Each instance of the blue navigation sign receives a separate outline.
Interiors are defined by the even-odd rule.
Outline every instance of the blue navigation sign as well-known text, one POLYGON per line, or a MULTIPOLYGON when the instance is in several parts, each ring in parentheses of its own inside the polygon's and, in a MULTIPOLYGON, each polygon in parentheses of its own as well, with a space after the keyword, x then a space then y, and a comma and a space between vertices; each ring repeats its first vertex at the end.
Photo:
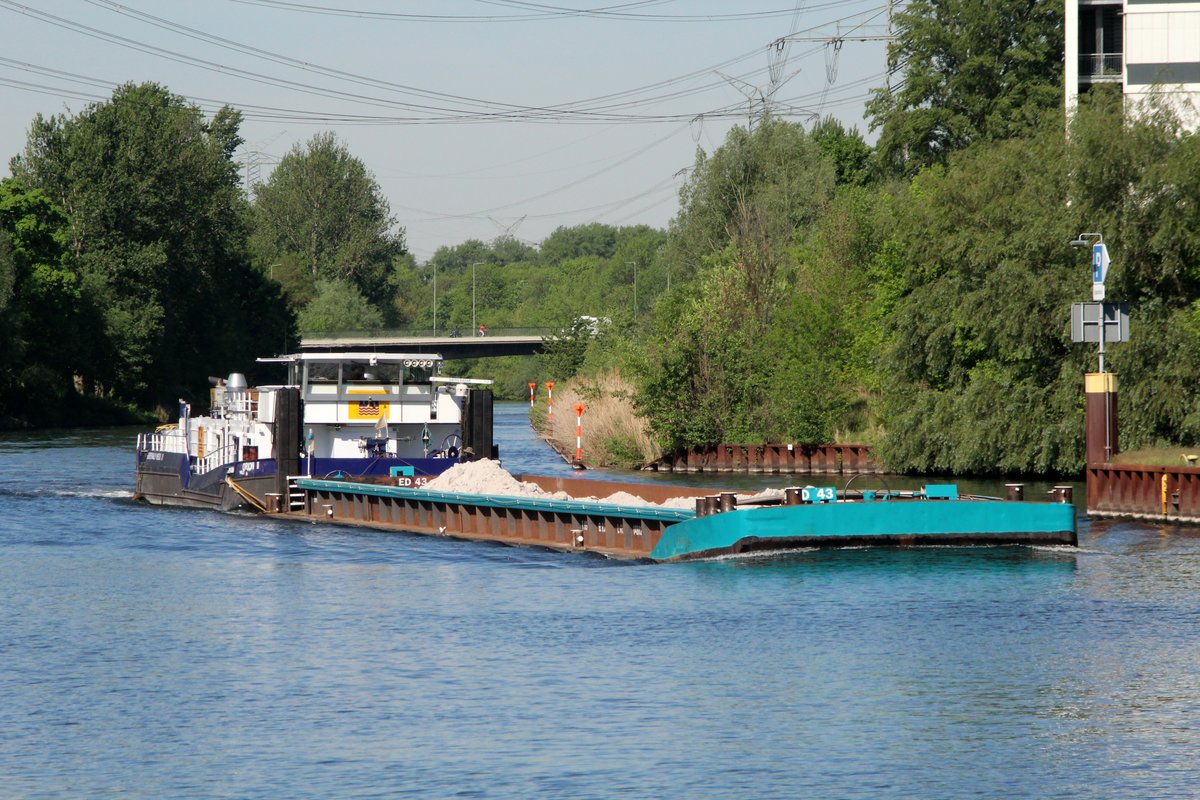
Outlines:
POLYGON ((1110 261, 1105 243, 1099 242, 1093 245, 1092 261, 1093 271, 1092 300, 1102 302, 1105 298, 1105 288, 1104 283, 1110 261))
POLYGON ((1104 283, 1105 281, 1110 261, 1105 243, 1097 243, 1093 245, 1092 261, 1093 265, 1093 283, 1104 283))

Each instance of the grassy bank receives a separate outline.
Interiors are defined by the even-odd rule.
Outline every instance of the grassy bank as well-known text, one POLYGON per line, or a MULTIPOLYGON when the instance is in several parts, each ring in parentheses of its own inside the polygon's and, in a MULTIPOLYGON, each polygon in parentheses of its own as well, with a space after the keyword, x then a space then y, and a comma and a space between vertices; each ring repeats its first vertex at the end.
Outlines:
POLYGON ((1200 466, 1200 448, 1194 447, 1166 446, 1160 446, 1117 453, 1113 458, 1113 463, 1122 465, 1178 467, 1183 466, 1200 466), (1191 463, 1187 456, 1195 457, 1191 463))
POLYGON ((581 403, 584 407, 582 422, 582 442, 583 462, 591 467, 637 468, 659 457, 660 451, 646 429, 643 420, 635 414, 631 399, 633 388, 617 371, 607 371, 590 378, 579 378, 558 385, 555 389, 553 423, 551 427, 544 403, 539 403, 533 413, 533 423, 536 430, 560 452, 573 456, 576 448, 576 418, 574 407, 581 403))

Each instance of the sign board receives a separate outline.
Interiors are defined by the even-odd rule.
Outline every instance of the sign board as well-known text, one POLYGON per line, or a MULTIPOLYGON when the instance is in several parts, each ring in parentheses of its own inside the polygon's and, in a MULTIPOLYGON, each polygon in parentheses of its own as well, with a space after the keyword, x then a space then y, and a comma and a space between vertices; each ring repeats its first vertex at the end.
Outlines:
POLYGON ((1093 245, 1092 261, 1093 267, 1093 284, 1103 284, 1105 281, 1110 261, 1106 246, 1101 242, 1093 245))
POLYGON ((1129 341, 1129 307, 1127 303, 1094 302, 1072 304, 1072 342, 1101 342, 1101 329, 1103 326, 1103 341, 1108 343, 1129 341))

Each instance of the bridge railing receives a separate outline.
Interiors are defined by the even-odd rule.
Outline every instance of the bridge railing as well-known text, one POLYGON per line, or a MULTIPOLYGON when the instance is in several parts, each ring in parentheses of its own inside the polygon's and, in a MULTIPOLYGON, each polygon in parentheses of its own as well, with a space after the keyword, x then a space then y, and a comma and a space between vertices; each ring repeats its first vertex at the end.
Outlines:
MULTIPOLYGON (((375 339, 408 338, 454 338, 457 330, 457 335, 466 338, 480 335, 478 330, 467 326, 439 326, 436 331, 432 328, 415 328, 368 330, 345 330, 311 333, 304 336, 304 340, 375 339)), ((543 337, 564 333, 565 329, 541 327, 527 327, 495 328, 488 326, 484 335, 488 337, 501 336, 536 336, 543 337)))

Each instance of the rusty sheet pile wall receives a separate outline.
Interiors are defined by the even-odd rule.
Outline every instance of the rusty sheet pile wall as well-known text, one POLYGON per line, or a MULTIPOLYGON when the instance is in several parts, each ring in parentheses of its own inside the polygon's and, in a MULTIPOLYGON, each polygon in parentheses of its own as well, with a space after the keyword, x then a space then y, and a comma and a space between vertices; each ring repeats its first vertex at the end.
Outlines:
POLYGON ((817 474, 833 474, 883 471, 871 458, 871 447, 864 445, 833 445, 767 444, 754 445, 736 444, 718 444, 681 449, 665 455, 650 467, 655 470, 681 472, 747 472, 817 474))
POLYGON ((1109 464, 1093 464, 1088 467, 1087 484, 1087 509, 1089 514, 1098 516, 1121 517, 1192 523, 1200 522, 1200 468, 1192 467, 1132 466, 1109 464))

